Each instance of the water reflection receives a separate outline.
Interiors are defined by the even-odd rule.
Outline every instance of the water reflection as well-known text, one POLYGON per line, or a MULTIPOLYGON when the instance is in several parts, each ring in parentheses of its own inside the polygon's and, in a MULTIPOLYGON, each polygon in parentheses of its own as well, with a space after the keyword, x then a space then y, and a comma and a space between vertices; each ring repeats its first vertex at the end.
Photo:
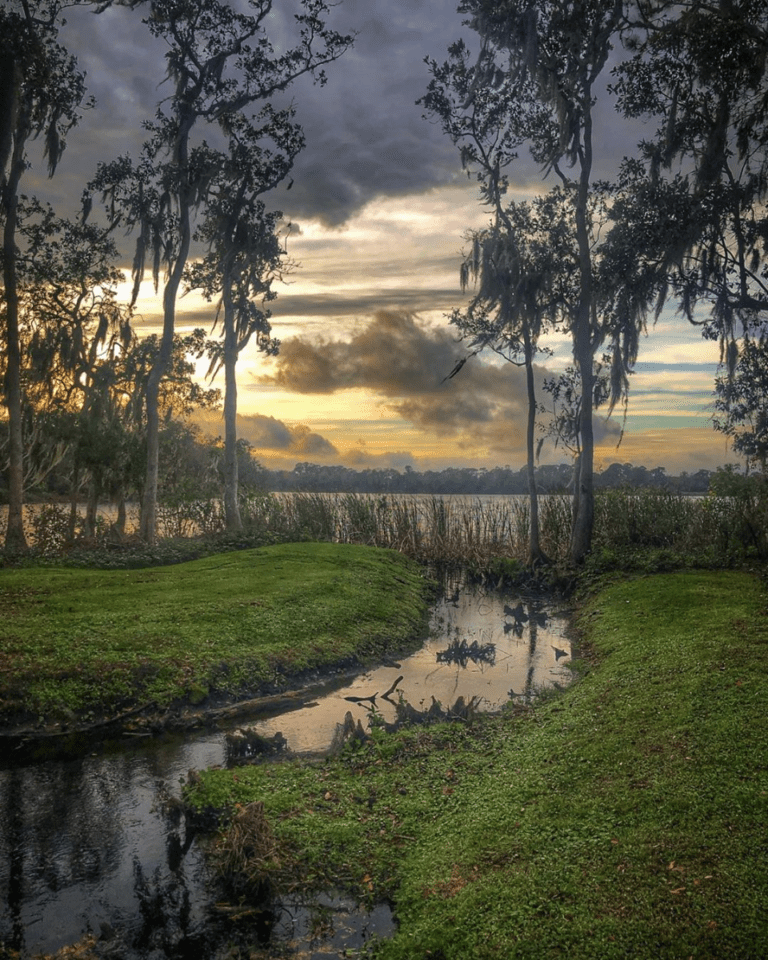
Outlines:
MULTIPOLYGON (((571 650, 564 617, 534 601, 451 588, 433 613, 429 639, 415 655, 313 690, 311 703, 295 711, 186 738, 170 737, 130 743, 117 751, 95 746, 92 756, 0 771, 0 942, 27 953, 52 952, 90 931, 109 940, 119 930, 112 954, 126 960, 142 957, 216 957, 212 939, 215 926, 226 922, 211 913, 213 893, 199 847, 169 799, 175 797, 189 770, 227 764, 227 739, 241 729, 248 743, 254 732, 275 748, 307 753, 328 748, 347 713, 354 728, 364 730, 374 708, 386 722, 396 722, 400 694, 413 711, 429 710, 434 698, 447 708, 461 698, 478 709, 497 709, 512 696, 529 698, 537 689, 568 681, 571 650)), ((345 938, 361 935, 358 930, 385 930, 391 918, 351 913, 345 902, 328 901, 327 912, 345 938)), ((292 948, 307 937, 297 932, 312 914, 285 906, 272 925, 292 948)))
POLYGON ((53 951, 89 930, 96 932, 120 925, 132 943, 149 942, 155 930, 162 938, 169 928, 204 921, 207 905, 202 858, 185 833, 184 819, 169 817, 162 804, 170 779, 182 773, 185 750, 181 747, 170 759, 164 750, 97 757, 5 771, 0 776, 0 829, 3 856, 0 860, 0 889, 6 891, 0 922, 0 940, 19 950, 53 951))
POLYGON ((348 710, 355 722, 366 724, 373 708, 387 724, 395 722, 397 697, 402 697, 416 709, 429 708, 433 697, 446 709, 462 696, 466 702, 476 697, 480 711, 498 710, 512 697, 531 698, 538 690, 569 683, 571 676, 567 666, 572 654, 564 611, 546 610, 540 600, 519 599, 513 608, 509 598, 496 591, 460 589, 449 584, 443 601, 435 606, 430 625, 430 635, 424 645, 411 656, 362 673, 351 680, 337 679, 326 684, 310 704, 247 724, 247 728, 266 738, 281 733, 289 749, 300 754, 327 751, 348 710), (384 697, 397 680, 395 693, 384 697))

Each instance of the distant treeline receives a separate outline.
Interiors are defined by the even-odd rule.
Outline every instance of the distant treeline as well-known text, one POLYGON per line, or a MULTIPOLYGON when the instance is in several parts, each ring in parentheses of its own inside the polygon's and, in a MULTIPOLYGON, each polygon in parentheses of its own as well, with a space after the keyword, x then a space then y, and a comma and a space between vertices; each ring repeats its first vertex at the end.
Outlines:
MULTIPOLYGON (((498 494, 524 494, 528 492, 525 468, 514 470, 510 466, 492 468, 447 468, 441 471, 431 470, 420 472, 406 466, 402 472, 393 468, 356 470, 342 466, 327 466, 304 462, 296 464, 293 470, 263 470, 263 483, 267 489, 280 492, 295 491, 305 492, 493 495, 498 494)), ((702 494, 708 491, 713 472, 702 468, 694 474, 684 472, 677 476, 669 476, 662 466, 649 470, 643 466, 615 463, 595 475, 595 485, 599 488, 663 488, 683 493, 702 494)), ((537 483, 542 493, 568 492, 573 486, 573 466, 562 462, 557 465, 543 465, 536 468, 537 483)))

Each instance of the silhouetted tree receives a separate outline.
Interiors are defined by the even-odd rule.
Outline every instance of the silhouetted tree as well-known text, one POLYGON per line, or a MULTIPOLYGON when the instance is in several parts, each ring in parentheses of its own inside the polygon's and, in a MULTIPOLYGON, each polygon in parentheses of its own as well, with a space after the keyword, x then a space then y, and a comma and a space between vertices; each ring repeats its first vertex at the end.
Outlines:
POLYGON ((265 104, 304 74, 312 74, 320 84, 326 80, 321 67, 343 55, 353 40, 329 29, 324 21, 330 6, 323 0, 300 0, 300 13, 294 16, 300 36, 295 46, 276 54, 267 33, 273 0, 247 0, 247 14, 217 0, 151 0, 146 22, 151 33, 167 42, 166 62, 174 93, 158 109, 155 120, 146 126, 150 134, 138 165, 125 158, 101 166, 89 190, 103 194, 112 221, 138 231, 133 268, 135 300, 149 256, 156 287, 162 264, 167 269, 163 295, 163 329, 158 356, 147 383, 147 470, 142 509, 141 534, 149 543, 155 540, 159 445, 158 396, 163 375, 171 357, 177 298, 191 248, 193 215, 206 204, 217 169, 207 142, 192 143, 193 129, 201 126, 228 133, 242 112, 256 103, 265 104))
MULTIPOLYGON (((522 142, 547 123, 547 114, 537 104, 533 87, 520 81, 512 97, 498 62, 499 51, 491 44, 484 44, 477 63, 472 67, 466 45, 461 40, 450 48, 448 60, 442 65, 427 59, 433 78, 421 103, 440 121, 444 131, 458 147, 463 166, 477 175, 482 199, 494 212, 491 227, 470 235, 471 250, 461 267, 462 290, 473 280, 478 290, 466 309, 454 311, 450 320, 459 330, 473 355, 488 347, 510 362, 525 367, 528 406, 527 429, 527 479, 530 503, 529 557, 531 564, 546 560, 540 545, 535 465, 535 437, 536 401, 533 363, 544 327, 560 320, 573 296, 562 299, 564 286, 573 287, 571 276, 579 261, 574 256, 573 235, 559 211, 568 200, 562 194, 538 199, 532 204, 508 203, 506 169, 512 163, 522 142)), ((463 359, 450 375, 456 375, 467 358, 463 359)))
POLYGON ((56 22, 61 4, 25 0, 19 9, 4 5, 0 12, 0 213, 3 223, 3 323, 6 345, 6 366, 3 388, 9 423, 9 457, 8 478, 9 504, 6 549, 14 553, 27 548, 23 525, 23 445, 21 362, 17 262, 17 235, 19 192, 22 176, 28 165, 27 144, 34 137, 44 137, 48 173, 52 176, 64 150, 67 133, 78 120, 85 93, 84 76, 78 71, 76 62, 57 41, 56 22))
POLYGON ((744 341, 734 368, 731 372, 717 378, 715 393, 715 408, 717 413, 713 420, 715 428, 731 438, 733 449, 744 458, 748 466, 758 466, 764 475, 768 471, 768 336, 765 335, 758 340, 748 339, 744 341))
MULTIPOLYGON (((582 447, 571 542, 571 558, 578 563, 590 549, 594 519, 594 434, 593 430, 594 360, 607 341, 613 344, 612 401, 626 390, 627 376, 636 356, 638 328, 645 323, 640 299, 611 292, 604 283, 616 284, 612 270, 600 271, 602 235, 612 192, 594 179, 593 113, 608 57, 627 22, 623 0, 596 0, 574 4, 556 0, 511 0, 500 5, 492 0, 463 0, 458 9, 469 18, 465 21, 480 37, 480 51, 473 67, 462 43, 451 48, 455 76, 460 76, 467 92, 461 106, 465 114, 474 103, 495 118, 503 114, 506 120, 497 127, 506 162, 524 144, 546 173, 556 175, 572 209, 572 232, 575 251, 575 300, 568 328, 572 338, 574 362, 582 384, 579 433, 582 447)), ((507 190, 504 164, 489 163, 489 188, 484 187, 485 198, 493 204, 493 194, 507 190)), ((464 156, 467 163, 486 162, 483 154, 466 150, 464 156)), ((447 131, 455 138, 465 132, 461 125, 447 131)), ((643 284, 645 294, 653 284, 643 284)))
POLYGON ((665 281, 659 303, 673 297, 689 322, 703 325, 705 335, 720 340, 723 361, 731 372, 739 357, 739 337, 757 335, 764 326, 768 304, 768 283, 764 266, 768 219, 765 204, 768 187, 768 59, 768 21, 765 3, 748 0, 725 0, 713 3, 702 0, 644 0, 635 11, 631 36, 635 54, 617 70, 618 105, 628 117, 656 120, 656 131, 643 142, 638 156, 625 164, 625 218, 634 252, 663 275, 665 281))
POLYGON ((207 245, 209 253, 186 272, 188 287, 200 289, 209 301, 218 298, 216 321, 222 328, 222 342, 211 344, 212 362, 208 373, 212 378, 223 365, 225 373, 224 419, 225 435, 224 505, 227 529, 238 530, 242 527, 238 503, 237 398, 236 366, 239 354, 254 338, 258 349, 269 356, 277 353, 280 343, 271 337, 270 312, 265 305, 276 296, 271 283, 287 266, 277 229, 282 216, 279 212, 267 212, 261 196, 285 178, 304 142, 300 128, 293 121, 293 109, 277 112, 265 107, 256 124, 236 116, 230 126, 228 150, 220 153, 217 173, 211 184, 204 220, 195 237, 207 245), (281 151, 266 150, 264 144, 271 141, 280 145, 281 151))

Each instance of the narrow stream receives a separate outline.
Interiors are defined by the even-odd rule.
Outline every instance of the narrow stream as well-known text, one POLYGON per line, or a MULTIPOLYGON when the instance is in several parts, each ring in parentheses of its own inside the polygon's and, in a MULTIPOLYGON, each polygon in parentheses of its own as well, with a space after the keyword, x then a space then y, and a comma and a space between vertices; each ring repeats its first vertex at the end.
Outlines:
MULTIPOLYGON (((100 951, 124 960, 215 957, 227 923, 212 910, 215 895, 194 837, 187 833, 184 819, 166 801, 178 795, 189 770, 227 763, 227 734, 246 729, 268 737, 280 732, 294 754, 315 754, 327 751, 348 711, 366 727, 372 708, 387 722, 394 721, 399 694, 416 710, 429 709, 434 699, 447 709, 461 696, 481 710, 497 710, 512 697, 529 698, 539 689, 569 682, 571 651, 565 615, 542 604, 494 592, 450 588, 433 611, 430 636, 421 649, 408 658, 319 686, 301 709, 199 733, 122 742, 118 747, 97 747, 92 755, 65 762, 52 762, 0 770, 0 942, 27 955, 55 951, 91 932, 102 940, 100 951)), ((343 949, 359 949, 370 935, 386 936, 394 930, 391 914, 385 907, 363 914, 335 891, 309 906, 289 901, 249 930, 269 955, 269 943, 298 957, 340 955, 343 949)))

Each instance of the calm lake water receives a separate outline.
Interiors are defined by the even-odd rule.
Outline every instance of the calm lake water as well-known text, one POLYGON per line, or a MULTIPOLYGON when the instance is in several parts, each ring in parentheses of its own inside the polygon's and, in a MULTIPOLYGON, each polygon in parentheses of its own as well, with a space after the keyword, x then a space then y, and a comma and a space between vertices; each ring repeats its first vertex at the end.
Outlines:
MULTIPOLYGON (((199 734, 124 741, 109 747, 94 745, 93 754, 74 760, 0 770, 0 941, 27 953, 56 950, 91 931, 114 939, 120 960, 156 960, 160 958, 221 960, 231 921, 222 921, 213 908, 216 894, 195 838, 168 800, 177 796, 189 770, 228 764, 227 734, 247 727, 268 736, 280 730, 294 753, 317 753, 327 749, 348 711, 365 726, 373 703, 345 699, 374 696, 376 708, 385 719, 394 719, 394 705, 380 696, 400 677, 397 688, 415 709, 430 706, 433 697, 448 707, 458 696, 478 698, 478 710, 496 710, 511 698, 528 698, 541 688, 569 682, 572 651, 564 611, 512 595, 448 585, 445 598, 434 607, 429 637, 422 648, 407 659, 318 686, 301 709, 274 716, 255 716, 199 734)), ((360 911, 337 891, 328 891, 320 902, 280 901, 249 928, 247 936, 267 952, 291 949, 295 957, 340 956, 343 950, 359 950, 370 935, 386 936, 394 928, 390 911, 382 905, 372 913, 360 911), (318 907, 327 922, 317 933, 318 907)))
MULTIPOLYGON (((415 494, 354 494, 350 496, 375 500, 384 497, 388 499, 427 504, 435 500, 442 500, 455 509, 462 506, 467 507, 470 513, 479 508, 508 506, 513 509, 527 504, 529 498, 525 495, 447 495, 415 494)), ((158 531, 160 536, 193 536, 196 532, 191 522, 175 519, 173 511, 169 511, 167 521, 163 520, 164 510, 160 507, 158 513, 158 531), (183 527, 181 533, 176 529, 180 522, 183 527)), ((30 543, 34 542, 33 519, 45 506, 40 504, 27 504, 24 508, 26 534, 30 543)), ((128 503, 126 509, 127 516, 126 534, 137 533, 139 525, 139 503, 128 503)), ((113 504, 104 503, 99 505, 97 516, 107 524, 114 522, 118 512, 113 504)), ((8 509, 6 505, 0 505, 0 536, 4 535, 8 509)), ((331 499, 345 498, 347 494, 316 494, 331 499)), ((68 515, 69 505, 62 503, 56 505, 62 513, 68 515)), ((278 492, 272 495, 278 498, 290 498, 295 494, 278 492)), ((78 509, 81 518, 85 516, 86 504, 79 504, 78 509)), ((539 500, 545 500, 547 495, 542 495, 539 500)))

